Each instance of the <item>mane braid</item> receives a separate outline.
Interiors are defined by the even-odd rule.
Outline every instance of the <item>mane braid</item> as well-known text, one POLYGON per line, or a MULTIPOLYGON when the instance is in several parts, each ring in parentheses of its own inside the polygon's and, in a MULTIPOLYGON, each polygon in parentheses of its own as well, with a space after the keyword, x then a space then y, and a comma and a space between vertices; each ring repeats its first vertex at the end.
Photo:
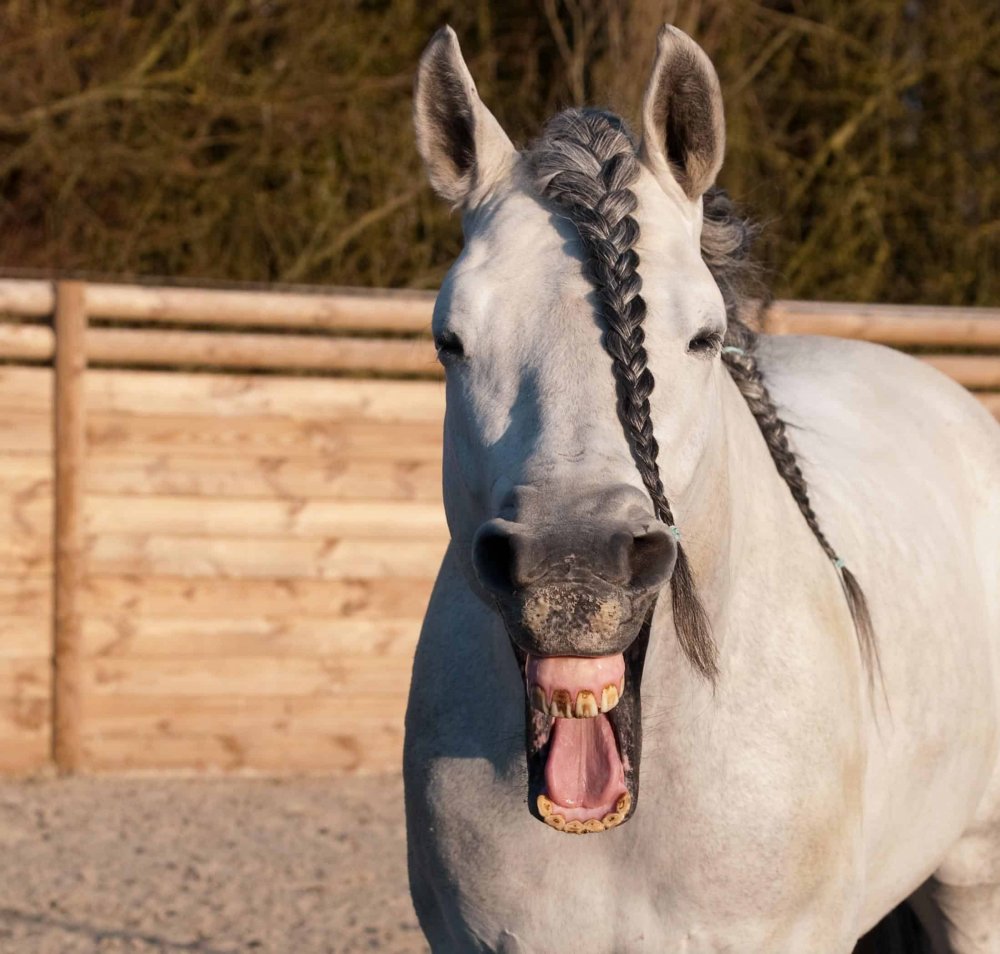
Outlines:
MULTIPOLYGON (((640 230, 633 214, 639 202, 630 187, 640 174, 634 142, 621 119, 604 111, 569 109, 553 118, 529 154, 538 190, 574 223, 585 249, 587 273, 596 290, 602 316, 606 324, 605 346, 612 357, 619 412, 638 471, 650 495, 657 518, 672 527, 675 523, 658 471, 658 446, 653 433, 649 398, 654 386, 644 345, 645 302, 640 293, 639 258, 635 250, 640 230)), ((673 618, 679 641, 693 665, 712 681, 717 675, 717 651, 684 548, 678 541, 676 563, 671 582, 673 618)))
POLYGON ((758 269, 749 254, 756 229, 737 214, 727 194, 714 186, 705 195, 701 253, 723 294, 727 312, 727 330, 723 355, 726 366, 756 420, 776 468, 788 487, 806 522, 825 554, 838 570, 870 684, 881 671, 877 642, 866 599, 860 585, 828 540, 811 505, 806 481, 788 439, 785 423, 780 417, 758 365, 755 352, 759 335, 750 325, 748 311, 752 308, 755 320, 771 300, 758 269))

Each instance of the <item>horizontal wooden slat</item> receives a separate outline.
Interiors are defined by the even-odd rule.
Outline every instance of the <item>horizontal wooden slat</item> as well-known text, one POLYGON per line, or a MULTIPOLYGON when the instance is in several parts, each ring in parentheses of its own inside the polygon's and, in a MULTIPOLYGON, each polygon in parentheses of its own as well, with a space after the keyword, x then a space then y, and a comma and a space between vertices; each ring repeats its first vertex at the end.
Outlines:
MULTIPOLYGON (((80 597, 82 611, 91 617, 124 615, 128 618, 215 618, 232 614, 234 607, 247 616, 294 616, 300 620, 335 616, 379 620, 422 616, 433 585, 432 576, 438 567, 427 565, 424 576, 410 579, 391 577, 369 579, 319 580, 284 578, 229 579, 217 578, 145 577, 134 574, 116 576, 91 574, 87 579, 80 597)), ((3 583, 0 579, 0 606, 5 605, 3 583)), ((12 599, 8 605, 15 608, 23 604, 12 599)), ((21 582, 19 590, 27 591, 27 585, 21 582)), ((25 601, 25 605, 34 605, 34 601, 25 601)))
MULTIPOLYGON (((89 313, 96 317, 195 324, 320 329, 342 331, 429 333, 435 295, 431 293, 366 289, 340 289, 328 292, 310 292, 157 287, 93 283, 87 285, 86 300, 89 313)), ((0 309, 5 304, 0 294, 0 309)))
POLYGON ((50 736, 47 728, 34 732, 20 732, 8 734, 0 732, 0 775, 8 776, 31 775, 43 770, 48 764, 51 750, 50 736))
MULTIPOLYGON (((131 415, 109 414, 95 410, 87 418, 87 442, 93 453, 139 452, 144 454, 169 452, 187 455, 225 456, 235 462, 245 454, 343 460, 413 460, 427 463, 438 461, 441 455, 441 431, 438 423, 378 423, 338 420, 325 421, 277 417, 232 418, 157 414, 131 415)), ((20 439, 42 446, 46 442, 31 420, 20 425, 20 439)), ((13 423, 18 424, 18 416, 10 415, 13 423)))
POLYGON ((1000 356, 958 355, 922 355, 922 359, 966 387, 985 390, 1000 388, 1000 356))
POLYGON ((83 717, 94 730, 111 729, 145 732, 195 732, 228 727, 298 729, 305 731, 330 731, 382 725, 401 728, 407 700, 393 689, 388 692, 352 697, 348 705, 336 695, 197 695, 159 696, 118 694, 88 695, 83 704, 83 717))
POLYGON ((178 374, 169 372, 102 370, 87 371, 87 408, 97 412, 120 412, 137 415, 152 414, 194 415, 213 418, 272 416, 339 421, 390 423, 441 423, 444 412, 444 386, 438 382, 347 379, 329 379, 249 375, 178 374))
POLYGON ((979 401, 1000 420, 1000 393, 979 392, 974 395, 979 401))
POLYGON ((316 579, 375 579, 391 576, 425 579, 431 567, 439 565, 447 541, 433 542, 320 539, 298 540, 261 538, 225 539, 192 536, 103 534, 90 540, 86 550, 90 572, 105 574, 130 573, 192 577, 268 578, 279 577, 297 577, 316 579))
POLYGON ((3 412, 0 430, 0 455, 26 453, 34 455, 51 454, 53 445, 52 417, 29 412, 25 413, 11 411, 3 412))
POLYGON ((262 733, 256 729, 228 732, 222 727, 211 733, 172 736, 164 732, 150 733, 102 731, 83 734, 84 766, 89 771, 128 772, 144 771, 245 772, 260 774, 373 774, 399 770, 402 750, 402 730, 385 728, 353 733, 262 733))
POLYGON ((0 658, 9 659, 36 659, 48 656, 51 650, 51 620, 48 615, 39 613, 32 615, 0 615, 0 658))
POLYGON ((900 347, 927 346, 1000 347, 1000 309, 881 305, 795 301, 776 301, 766 313, 764 327, 769 333, 782 334, 825 335, 873 341, 900 347))
POLYGON ((0 365, 0 408, 41 413, 51 413, 53 388, 53 372, 51 368, 35 367, 22 367, 11 365, 0 365))
MULTIPOLYGON (((169 452, 140 454, 124 447, 120 452, 90 454, 85 480, 88 493, 142 496, 159 495, 191 495, 209 497, 307 498, 311 500, 409 500, 439 503, 441 499, 441 467, 438 461, 384 460, 379 461, 298 459, 278 456, 241 455, 238 468, 228 457, 180 456, 169 452)), ((0 490, 3 486, 5 463, 0 460, 0 490)))
POLYGON ((7 617, 16 616, 25 616, 33 618, 47 618, 51 611, 51 579, 44 575, 30 574, 20 576, 0 575, 0 615, 7 617))
MULTIPOLYGON (((86 528, 88 533, 161 533, 239 537, 334 537, 349 539, 441 540, 448 533, 440 505, 425 503, 374 501, 344 503, 327 501, 210 498, 191 496, 124 497, 92 494, 86 500, 86 528)), ((48 501, 41 501, 32 509, 21 507, 22 520, 45 518, 52 512, 48 501)), ((0 510, 0 528, 4 520, 0 510)))
POLYGON ((432 345, 426 340, 400 340, 365 338, 324 338, 313 336, 104 328, 96 327, 89 330, 87 336, 88 359, 93 363, 114 364, 132 364, 161 367, 194 366, 245 369, 291 369, 338 372, 360 372, 379 375, 417 375, 440 378, 444 371, 436 360, 432 345))
POLYGON ((50 281, 18 279, 0 279, 0 312, 32 317, 39 317, 53 314, 55 305, 54 284, 50 281))
POLYGON ((0 323, 0 359, 48 360, 54 355, 54 333, 51 327, 40 325, 0 323))
POLYGON ((17 699, 48 699, 50 694, 51 664, 47 655, 28 658, 12 658, 0 657, 0 699, 8 700, 17 699))
MULTIPOLYGON (((330 656, 341 654, 412 657, 422 620, 419 616, 405 619, 299 618, 291 605, 286 616, 237 616, 241 609, 235 606, 230 609, 230 616, 222 618, 142 617, 126 614, 116 617, 86 617, 83 626, 83 652, 89 656, 118 657, 179 657, 202 656, 213 660, 219 657, 330 656)), ((35 654, 45 649, 43 627, 36 627, 35 639, 22 641, 35 654)), ((4 634, 7 622, 0 618, 0 656, 5 652, 4 634)))
POLYGON ((92 657, 84 662, 84 693, 103 694, 143 694, 148 696, 223 695, 267 696, 280 695, 323 695, 341 697, 351 694, 378 694, 405 693, 409 684, 412 662, 407 656, 382 656, 338 654, 334 656, 286 657, 267 656, 216 658, 208 665, 203 657, 135 658, 92 657))

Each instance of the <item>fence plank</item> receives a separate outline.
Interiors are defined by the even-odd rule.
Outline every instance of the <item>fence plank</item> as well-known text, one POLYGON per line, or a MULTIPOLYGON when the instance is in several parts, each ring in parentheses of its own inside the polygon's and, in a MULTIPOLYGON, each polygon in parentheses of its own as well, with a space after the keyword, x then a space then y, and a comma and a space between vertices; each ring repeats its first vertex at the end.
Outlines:
POLYGON ((122 658, 100 657, 88 659, 83 670, 87 694, 141 694, 149 697, 166 696, 242 695, 248 696, 295 695, 339 697, 348 706, 347 693, 356 694, 405 692, 410 680, 412 660, 406 657, 340 654, 326 657, 276 657, 272 656, 217 658, 208 666, 202 656, 161 658, 122 658))
POLYGON ((184 455, 224 456, 232 460, 241 460, 246 454, 340 461, 353 459, 391 461, 402 459, 430 463, 441 459, 441 429, 439 423, 382 423, 336 420, 326 421, 278 417, 232 418, 201 416, 157 414, 130 415, 110 414, 95 409, 87 416, 87 443, 99 453, 139 452, 145 454, 169 451, 184 455))
MULTIPOLYGON (((132 448, 110 453, 91 452, 86 477, 87 493, 129 496, 172 495, 215 497, 306 498, 312 501, 335 500, 407 500, 440 503, 442 479, 440 462, 399 459, 382 461, 297 459, 277 455, 255 456, 251 454, 241 456, 238 467, 227 457, 181 456, 164 447, 158 452, 139 453, 132 448)), ((29 463, 21 465, 24 474, 34 473, 29 463)), ((44 458, 36 457, 31 460, 47 462, 44 458)))
POLYGON ((87 377, 88 406, 108 413, 189 415, 215 418, 271 416, 381 423, 440 423, 444 413, 444 387, 440 382, 348 379, 314 379, 299 377, 176 373, 151 371, 90 370, 87 377))
POLYGON ((764 327, 768 333, 778 334, 825 335, 872 341, 900 347, 923 346, 1000 347, 1000 309, 970 308, 943 308, 931 306, 904 306, 794 301, 776 301, 766 313, 764 327))
MULTIPOLYGON (((88 617, 123 615, 127 618, 157 617, 214 618, 231 613, 233 606, 246 615, 283 615, 303 619, 335 616, 377 620, 422 616, 430 594, 437 565, 427 564, 424 576, 406 579, 395 577, 369 579, 317 580, 298 578, 256 578, 244 579, 171 577, 167 576, 145 577, 127 571, 127 575, 98 575, 91 570, 81 593, 81 607, 88 617)), ((3 581, 0 577, 0 606, 4 605, 3 581)), ((11 606, 23 605, 15 598, 11 606)))
POLYGON ((65 772, 75 771, 80 766, 81 620, 77 597, 83 576, 83 473, 86 452, 85 435, 84 376, 86 365, 86 314, 84 306, 84 285, 78 282, 59 282, 56 291, 56 349, 54 410, 55 447, 54 627, 53 652, 53 757, 58 770, 65 772))
MULTIPOLYGON (((86 529, 88 533, 161 533, 234 537, 336 537, 347 539, 441 540, 448 533, 440 504, 379 501, 344 502, 268 499, 236 499, 182 496, 123 497, 91 494, 86 502, 86 529)), ((32 510, 23 507, 20 516, 25 521, 45 514, 40 505, 32 510)), ((0 529, 4 523, 0 514, 0 529)))
MULTIPOLYGON (((83 628, 83 652, 86 657, 171 657, 200 656, 213 661, 219 657, 328 656, 363 654, 412 658, 422 621, 419 615, 404 619, 385 618, 377 619, 326 617, 298 618, 287 605, 282 613, 274 606, 270 616, 234 615, 242 611, 239 607, 230 607, 228 616, 186 618, 177 616, 160 618, 138 617, 128 613, 113 617, 88 616, 83 628)), ((39 652, 37 635, 28 632, 19 640, 23 656, 39 652)), ((0 639, 13 630, 20 621, 0 619, 0 639)), ((9 646, 0 641, 0 653, 9 656, 13 654, 9 646)), ((219 606, 218 612, 223 613, 227 608, 219 606)))
POLYGON ((273 370, 293 369, 338 372, 362 372, 379 376, 417 375, 436 378, 443 377, 443 370, 436 360, 432 345, 427 340, 399 340, 367 338, 325 338, 313 336, 134 329, 92 328, 88 336, 88 360, 96 364, 128 364, 159 367, 196 366, 223 368, 273 370))
POLYGON ((29 317, 41 317, 53 314, 55 307, 55 293, 53 283, 49 281, 18 279, 0 279, 0 313, 7 313, 29 317))
POLYGON ((300 734, 296 732, 264 733, 256 729, 230 732, 217 729, 200 734, 171 735, 164 731, 149 733, 99 731, 85 737, 85 766, 94 771, 127 772, 228 772, 274 775, 300 774, 307 775, 382 773, 399 769, 402 750, 402 728, 397 727, 364 733, 324 734, 320 733, 300 734))
POLYGON ((424 579, 440 564, 447 540, 436 542, 380 540, 310 539, 305 540, 260 538, 226 539, 192 536, 103 534, 91 541, 86 553, 93 571, 105 574, 138 573, 148 575, 247 578, 299 577, 309 579, 375 579, 390 576, 424 579))
MULTIPOLYGON (((87 308, 95 317, 192 324, 321 329, 339 331, 429 333, 435 293, 365 289, 344 289, 331 292, 311 292, 156 287, 92 283, 87 288, 87 308)), ((0 311, 5 303, 0 287, 0 311)))
POLYGON ((1000 388, 1000 356, 962 355, 921 355, 923 360, 963 385, 971 389, 979 389, 983 390, 1000 388))
POLYGON ((49 327, 38 325, 0 323, 0 358, 27 360, 48 360, 53 356, 55 347, 55 338, 53 330, 49 327))

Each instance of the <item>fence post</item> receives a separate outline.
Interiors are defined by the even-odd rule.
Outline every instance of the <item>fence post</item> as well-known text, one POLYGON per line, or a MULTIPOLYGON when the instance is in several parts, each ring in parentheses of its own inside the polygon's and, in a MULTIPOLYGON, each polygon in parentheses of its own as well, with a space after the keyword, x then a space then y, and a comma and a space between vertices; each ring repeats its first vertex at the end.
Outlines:
POLYGON ((78 605, 79 593, 83 578, 83 472, 85 456, 85 373, 87 360, 85 340, 87 321, 84 282, 61 281, 56 283, 55 308, 55 357, 53 410, 54 440, 54 581, 52 728, 52 756, 58 772, 69 773, 78 769, 81 762, 81 619, 78 605))

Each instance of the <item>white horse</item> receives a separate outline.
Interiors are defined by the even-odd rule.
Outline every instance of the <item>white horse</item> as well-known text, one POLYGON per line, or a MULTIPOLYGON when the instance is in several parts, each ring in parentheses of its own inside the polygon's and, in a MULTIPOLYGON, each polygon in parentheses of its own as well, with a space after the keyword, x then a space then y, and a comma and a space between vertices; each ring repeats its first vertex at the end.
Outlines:
POLYGON ((679 30, 665 27, 644 104, 639 148, 616 117, 591 110, 558 115, 533 147, 518 153, 478 96, 452 30, 438 32, 422 57, 416 89, 417 140, 434 188, 462 210, 466 246, 445 280, 435 311, 434 333, 447 378, 443 493, 451 537, 417 649, 406 727, 405 772, 411 890, 422 926, 434 951, 848 954, 862 934, 920 887, 921 917, 942 953, 1000 953, 1000 427, 966 391, 917 360, 878 346, 829 338, 754 336, 739 320, 744 254, 740 224, 712 184, 723 159, 724 130, 718 80, 704 52, 679 30))

